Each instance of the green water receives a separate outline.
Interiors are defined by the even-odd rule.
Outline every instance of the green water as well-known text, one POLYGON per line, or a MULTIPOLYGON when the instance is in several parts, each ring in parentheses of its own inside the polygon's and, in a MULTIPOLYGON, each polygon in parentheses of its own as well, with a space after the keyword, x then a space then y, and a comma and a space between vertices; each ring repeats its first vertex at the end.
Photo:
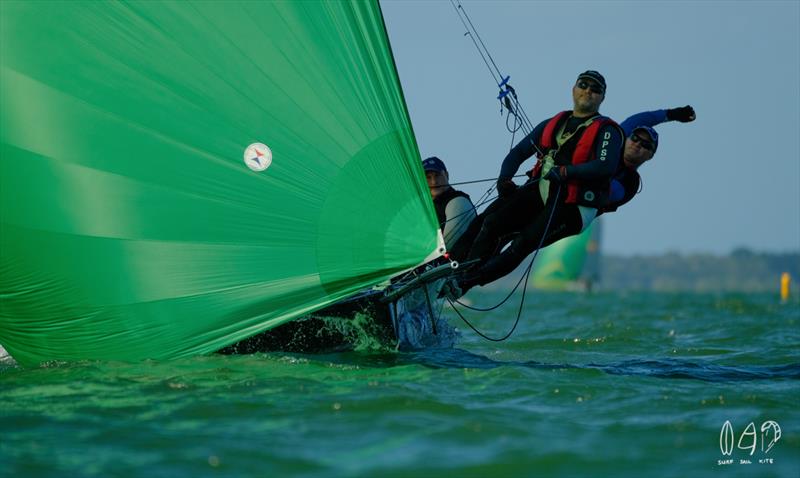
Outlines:
MULTIPOLYGON (((463 330, 456 348, 407 353, 375 349, 320 356, 265 354, 246 356, 208 356, 172 362, 55 364, 35 369, 20 369, 7 362, 0 364, 0 476, 141 476, 145 477, 252 476, 534 476, 677 477, 800 476, 800 306, 797 301, 782 305, 773 296, 725 295, 591 294, 534 294, 528 298, 519 328, 507 342, 491 343, 478 338, 449 313, 450 322, 463 330), (725 421, 731 421, 737 443, 750 422, 756 427, 756 449, 734 449, 730 458, 720 451, 720 432, 725 421), (761 424, 770 420, 780 425, 782 435, 770 451, 762 451, 761 424), (718 463, 731 458, 731 466, 718 463)), ((486 315, 470 315, 488 333, 503 334, 513 322, 517 306, 509 305, 486 315)), ((491 303, 497 294, 470 294, 476 303, 491 303)), ((754 441, 746 434, 742 447, 754 441)))

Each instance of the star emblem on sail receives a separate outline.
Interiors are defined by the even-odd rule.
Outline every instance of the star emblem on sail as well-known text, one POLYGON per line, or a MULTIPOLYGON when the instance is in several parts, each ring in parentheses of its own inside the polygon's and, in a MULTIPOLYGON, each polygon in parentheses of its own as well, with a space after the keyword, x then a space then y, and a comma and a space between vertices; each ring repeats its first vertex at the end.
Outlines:
POLYGON ((248 168, 256 172, 262 171, 268 168, 272 162, 272 153, 269 147, 262 143, 253 143, 246 148, 244 154, 244 161, 248 168))

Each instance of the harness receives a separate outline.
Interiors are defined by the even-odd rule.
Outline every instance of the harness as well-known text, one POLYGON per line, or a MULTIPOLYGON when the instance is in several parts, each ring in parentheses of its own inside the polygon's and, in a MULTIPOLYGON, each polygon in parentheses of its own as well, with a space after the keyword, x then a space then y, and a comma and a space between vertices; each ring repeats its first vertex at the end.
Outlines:
MULTIPOLYGON (((603 126, 616 123, 609 118, 598 115, 589 118, 576 129, 574 133, 565 135, 564 130, 572 111, 562 111, 549 120, 545 126, 541 138, 540 143, 547 156, 553 159, 554 165, 576 165, 595 160, 595 146, 599 136, 599 131, 603 126)), ((565 200, 566 204, 581 204, 596 208, 602 203, 600 196, 608 196, 608 180, 602 181, 584 181, 570 178, 567 182, 567 194, 565 200)), ((527 173, 529 177, 534 178, 539 177, 544 163, 544 156, 539 155, 539 159, 533 169, 527 173)))

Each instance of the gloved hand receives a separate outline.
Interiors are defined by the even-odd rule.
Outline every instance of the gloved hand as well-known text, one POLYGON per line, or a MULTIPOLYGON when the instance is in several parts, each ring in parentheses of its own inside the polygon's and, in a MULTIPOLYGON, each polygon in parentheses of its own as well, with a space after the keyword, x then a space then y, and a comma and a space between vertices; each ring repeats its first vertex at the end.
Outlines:
POLYGON ((694 109, 689 105, 687 106, 669 109, 667 110, 666 115, 668 120, 673 120, 685 123, 693 121, 696 117, 694 109))
POLYGON ((566 166, 553 166, 544 177, 544 179, 557 183, 561 183, 567 181, 567 171, 566 166))
POLYGON ((500 197, 502 198, 510 196, 514 194, 518 188, 517 184, 513 182, 512 178, 499 178, 497 182, 496 188, 500 197))

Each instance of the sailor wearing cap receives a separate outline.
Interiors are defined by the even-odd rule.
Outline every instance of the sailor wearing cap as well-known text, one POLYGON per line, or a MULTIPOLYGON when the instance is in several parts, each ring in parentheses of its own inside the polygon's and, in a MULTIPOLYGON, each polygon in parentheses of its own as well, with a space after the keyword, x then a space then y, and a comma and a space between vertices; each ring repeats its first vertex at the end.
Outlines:
POLYGON ((623 164, 612 180, 608 204, 600 212, 610 212, 614 211, 631 200, 639 191, 641 183, 641 177, 637 170, 642 165, 653 158, 659 143, 659 136, 653 126, 670 121, 676 121, 684 123, 694 121, 696 117, 695 112, 691 105, 682 107, 642 112, 634 115, 622 122, 621 126, 626 136, 626 140, 623 153, 623 164))
POLYGON ((457 298, 475 285, 483 285, 509 273, 531 252, 537 248, 582 231, 598 214, 613 211, 633 198, 638 191, 641 183, 637 168, 652 158, 658 146, 658 134, 652 126, 668 121, 690 122, 696 118, 692 106, 639 113, 627 119, 621 127, 598 113, 607 89, 605 78, 594 69, 580 73, 572 90, 574 108, 539 124, 530 135, 514 147, 504 160, 497 187, 503 201, 500 207, 487 209, 463 237, 456 249, 469 249, 467 259, 482 259, 482 265, 445 284, 442 294, 457 298), (523 161, 535 154, 539 157, 536 167, 528 173, 532 180, 520 188, 511 180, 523 161), (512 233, 511 246, 503 250, 502 245, 512 233))
POLYGON ((599 114, 599 108, 605 97, 607 86, 605 77, 593 69, 579 74, 572 88, 573 110, 562 112, 536 126, 533 131, 510 151, 503 161, 497 185, 498 192, 504 201, 503 206, 483 217, 480 230, 472 243, 467 259, 481 259, 480 266, 455 279, 446 295, 456 297, 474 285, 484 285, 510 273, 534 250, 564 237, 580 233, 607 203, 611 187, 611 180, 620 165, 624 135, 620 127, 612 120, 599 114), (535 154, 539 159, 536 166, 530 173, 531 181, 519 188, 512 180, 522 163, 535 154), (509 247, 501 251, 497 245, 513 233, 514 238, 509 247))
POLYGON ((425 159, 422 163, 435 208, 446 246, 449 250, 456 241, 464 232, 476 215, 475 207, 466 193, 454 189, 449 183, 449 174, 443 161, 435 156, 425 159))

